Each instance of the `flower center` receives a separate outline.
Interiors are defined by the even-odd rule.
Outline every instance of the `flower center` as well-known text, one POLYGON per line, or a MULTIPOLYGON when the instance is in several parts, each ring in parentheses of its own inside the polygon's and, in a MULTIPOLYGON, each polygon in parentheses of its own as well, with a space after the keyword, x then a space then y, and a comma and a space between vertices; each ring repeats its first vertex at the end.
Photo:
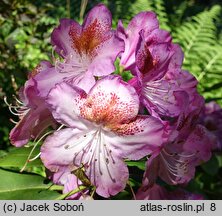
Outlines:
POLYGON ((86 119, 92 122, 94 122, 98 125, 111 129, 111 130, 115 128, 120 124, 119 120, 121 116, 121 114, 118 109, 119 103, 120 103, 119 98, 114 92, 106 101, 106 103, 105 104, 102 100, 98 100, 98 98, 95 98, 95 95, 86 99, 86 101, 80 109, 81 116, 86 119))

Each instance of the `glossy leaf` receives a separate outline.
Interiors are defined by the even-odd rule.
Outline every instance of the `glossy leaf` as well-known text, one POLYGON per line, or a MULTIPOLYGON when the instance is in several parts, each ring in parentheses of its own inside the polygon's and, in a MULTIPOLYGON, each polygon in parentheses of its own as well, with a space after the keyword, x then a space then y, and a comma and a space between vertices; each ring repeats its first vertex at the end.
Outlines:
POLYGON ((0 170, 0 174, 1 178, 0 185, 0 199, 3 200, 13 200, 11 199, 20 200, 50 200, 58 198, 61 194, 55 191, 50 190, 51 183, 45 184, 44 182, 45 178, 42 177, 37 175, 29 174, 22 174, 1 169, 0 170))
MULTIPOLYGON (((6 169, 20 170, 25 164, 32 148, 33 147, 24 147, 22 148, 12 148, 8 153, 4 152, 4 154, 1 154, 0 161, 0 167, 6 169)), ((27 163, 25 170, 25 171, 30 172, 38 173, 38 172, 37 168, 41 170, 38 171, 43 171, 42 167, 42 163, 40 159, 39 158, 35 160, 27 163)), ((30 158, 31 158, 37 155, 40 151, 39 147, 36 147, 36 148, 33 152, 30 158)))

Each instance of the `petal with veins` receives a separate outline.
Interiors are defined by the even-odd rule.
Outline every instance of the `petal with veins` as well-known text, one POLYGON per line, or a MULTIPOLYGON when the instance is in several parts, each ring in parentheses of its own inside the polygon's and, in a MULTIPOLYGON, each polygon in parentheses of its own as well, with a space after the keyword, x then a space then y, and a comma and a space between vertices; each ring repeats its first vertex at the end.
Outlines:
POLYGON ((163 80, 157 80, 159 81, 148 82, 143 84, 142 94, 141 98, 142 98, 144 104, 151 114, 155 114, 153 112, 157 113, 162 116, 178 116, 181 112, 188 102, 188 95, 183 91, 177 91, 178 89, 175 84, 169 81, 163 80))
POLYGON ((86 93, 83 90, 76 87, 73 87, 68 84, 64 82, 63 83, 57 84, 56 87, 51 90, 46 100, 50 108, 55 119, 62 124, 64 124, 71 127, 76 127, 80 129, 85 127, 85 126, 82 122, 85 120, 80 121, 81 117, 79 117, 80 113, 80 105, 84 102, 86 97, 86 93))
POLYGON ((120 125, 120 127, 116 129, 115 134, 113 133, 107 132, 107 140, 109 144, 113 146, 113 149, 121 154, 121 157, 126 158, 133 160, 137 160, 151 153, 160 148, 163 142, 163 137, 162 139, 163 131, 163 126, 161 122, 157 119, 152 117, 144 116, 138 116, 135 120, 127 124, 120 125))
POLYGON ((50 136, 45 140, 44 144, 41 149, 41 158, 46 167, 53 172, 58 172, 61 168, 65 166, 72 167, 74 163, 75 167, 81 167, 82 164, 85 165, 86 173, 90 180, 92 184, 97 187, 97 193, 105 197, 109 197, 110 195, 114 195, 120 191, 124 188, 128 177, 128 171, 126 166, 118 155, 114 155, 108 145, 106 147, 106 141, 100 129, 96 130, 88 131, 82 131, 75 129, 68 128, 57 132, 50 136))

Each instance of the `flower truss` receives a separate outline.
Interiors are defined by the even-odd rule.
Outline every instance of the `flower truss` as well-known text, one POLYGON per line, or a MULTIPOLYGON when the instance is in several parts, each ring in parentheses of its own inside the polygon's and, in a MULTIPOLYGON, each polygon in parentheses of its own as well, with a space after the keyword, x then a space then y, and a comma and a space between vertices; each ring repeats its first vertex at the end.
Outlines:
POLYGON ((220 107, 212 103, 205 106, 203 98, 197 92, 197 80, 187 71, 182 70, 183 53, 179 45, 173 43, 169 32, 160 29, 156 15, 152 12, 142 12, 138 14, 131 20, 125 29, 120 20, 116 29, 112 29, 112 19, 110 11, 103 4, 99 4, 88 13, 82 25, 71 19, 62 19, 58 27, 52 32, 51 41, 54 51, 58 53, 58 58, 53 57, 53 63, 42 61, 29 75, 28 79, 20 92, 20 99, 16 99, 18 105, 11 105, 6 101, 11 112, 19 116, 19 121, 10 133, 11 143, 17 147, 25 146, 30 140, 44 139, 39 155, 46 169, 48 177, 56 184, 64 186, 63 193, 70 193, 67 199, 88 199, 114 196, 123 191, 130 182, 127 161, 144 161, 146 168, 141 179, 141 186, 133 197, 137 199, 204 199, 201 195, 191 194, 180 187, 185 185, 195 176, 195 167, 210 159, 212 151, 221 151, 222 117, 220 107), (169 185, 178 185, 179 189, 168 191, 162 186, 158 185, 159 180, 169 185), (130 74, 130 78, 122 80, 123 74, 130 74), (53 131, 48 135, 49 127, 53 131))

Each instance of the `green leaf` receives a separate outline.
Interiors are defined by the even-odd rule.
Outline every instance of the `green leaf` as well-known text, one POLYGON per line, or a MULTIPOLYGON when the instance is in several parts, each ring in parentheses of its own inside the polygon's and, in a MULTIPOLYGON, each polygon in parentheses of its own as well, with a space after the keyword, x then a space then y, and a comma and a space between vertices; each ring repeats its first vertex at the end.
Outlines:
POLYGON ((58 198, 61 194, 55 191, 49 190, 51 183, 45 184, 44 183, 45 178, 42 177, 37 175, 29 174, 22 174, 8 171, 1 169, 0 170, 0 174, 1 178, 0 185, 0 199, 3 200, 15 199, 18 200, 52 200, 58 198))
POLYGON ((122 191, 116 195, 112 197, 111 196, 111 200, 128 200, 133 199, 131 197, 131 193, 125 190, 122 191))
MULTIPOLYGON (((32 147, 25 147, 21 148, 13 148, 6 154, 5 154, 1 157, 0 158, 0 167, 8 169, 12 167, 23 167, 32 149, 32 147)), ((27 166, 28 167, 38 166, 42 166, 42 163, 40 159, 37 159, 33 161, 28 163, 27 166)), ((32 157, 36 156, 40 151, 40 146, 36 147, 31 156, 32 157)))
POLYGON ((220 83, 217 83, 207 88, 205 88, 205 91, 211 91, 222 87, 222 82, 218 82, 220 83))
POLYGON ((128 166, 134 166, 144 171, 145 169, 145 161, 144 160, 138 161, 126 161, 128 160, 125 161, 128 166))
POLYGON ((219 162, 218 160, 214 155, 210 160, 201 166, 204 171, 208 174, 212 176, 215 176, 217 173, 219 169, 219 162))
POLYGON ((219 166, 221 169, 222 165, 222 155, 216 155, 217 161, 218 159, 219 166))

